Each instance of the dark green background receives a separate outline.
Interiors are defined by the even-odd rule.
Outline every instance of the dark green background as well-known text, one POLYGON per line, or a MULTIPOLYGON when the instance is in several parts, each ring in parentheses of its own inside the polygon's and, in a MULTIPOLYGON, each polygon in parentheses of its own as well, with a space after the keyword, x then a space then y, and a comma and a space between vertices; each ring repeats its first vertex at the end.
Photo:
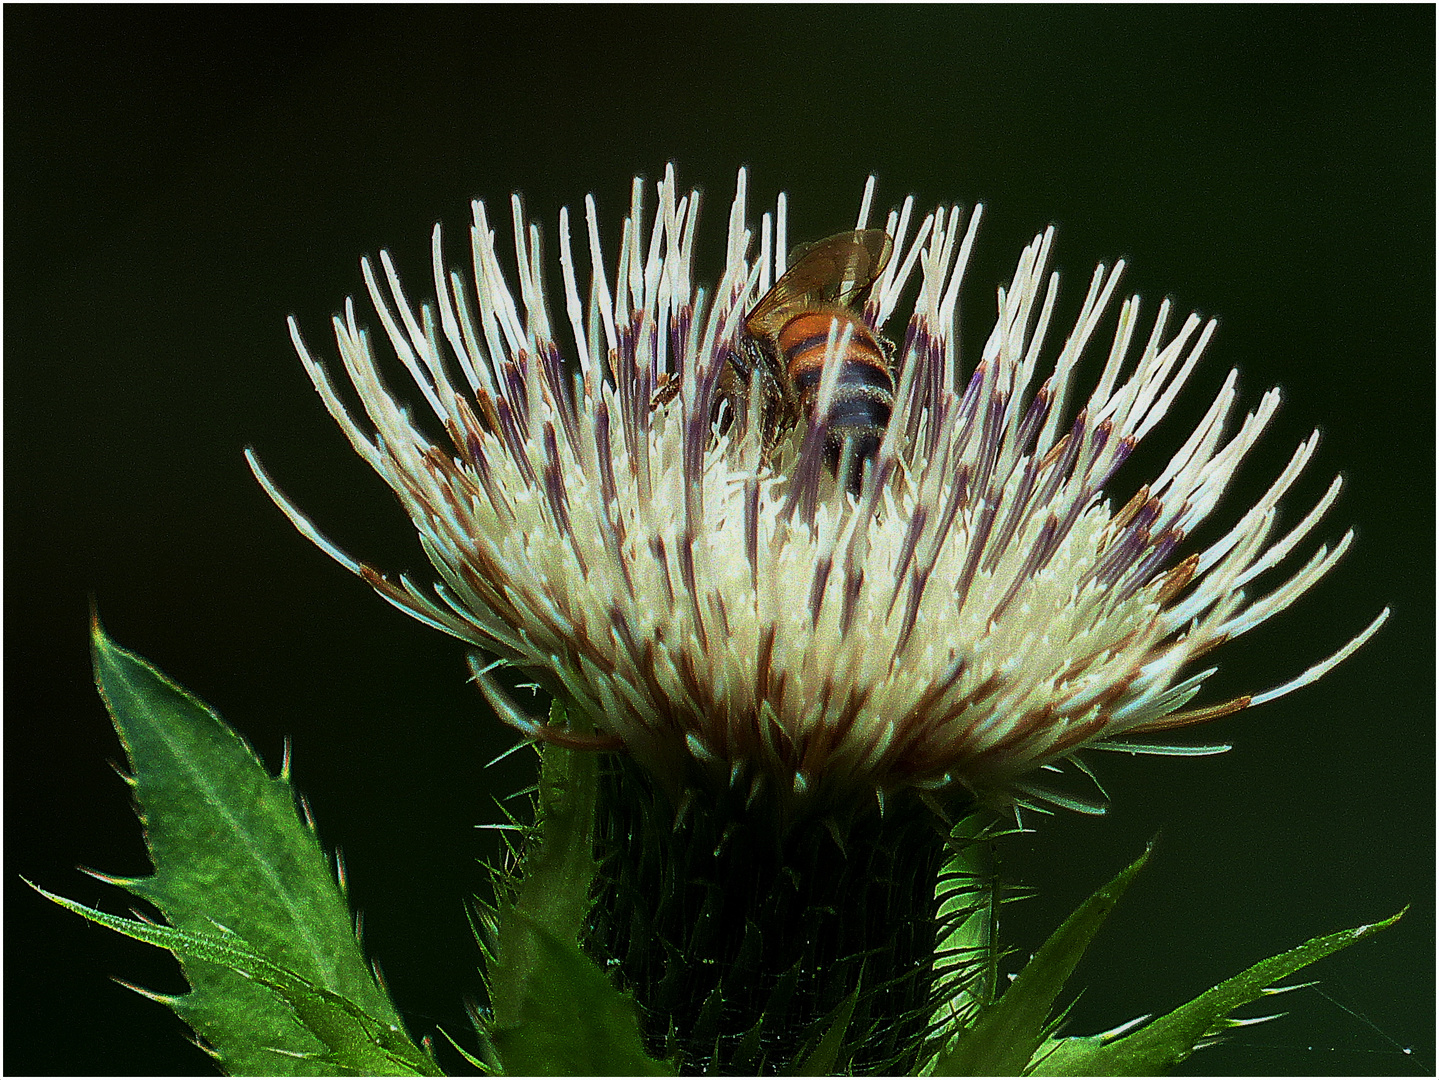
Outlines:
MULTIPOLYGON (((796 240, 845 227, 869 170, 879 173, 881 203, 984 200, 989 207, 965 309, 974 334, 992 318, 994 286, 1032 232, 1056 221, 1071 305, 1097 260, 1131 259, 1129 288, 1224 319, 1183 415, 1201 409, 1232 365, 1250 404, 1277 383, 1288 400, 1221 518, 1228 523, 1316 424, 1326 439, 1293 507, 1307 507, 1337 470, 1350 482, 1323 535, 1359 528, 1355 550, 1301 605, 1224 651, 1210 699, 1287 680, 1392 604, 1396 614, 1375 642, 1313 689, 1215 725, 1205 737, 1237 744, 1222 759, 1099 759, 1115 808, 1107 819, 1058 818, 1008 847, 1010 868, 1040 896, 1009 911, 1008 938, 1024 951, 1161 829, 1159 853, 1083 968, 1074 1030, 1095 1031, 1173 1005, 1273 950, 1415 905, 1401 926, 1316 970, 1322 984, 1275 1002, 1292 1014, 1190 1062, 1191 1072, 1422 1073, 1433 1069, 1433 776, 1434 10, 1432 8, 1004 8, 6 9, 7 903, 6 1072, 186 1074, 208 1067, 165 1011, 106 981, 111 974, 171 992, 183 984, 169 958, 83 923, 28 892, 16 877, 119 911, 123 896, 73 871, 77 862, 124 874, 146 867, 124 787, 107 766, 120 752, 89 681, 86 600, 94 595, 112 633, 213 702, 277 766, 286 734, 327 844, 343 846, 370 945, 416 1033, 466 1032, 460 1000, 477 985, 461 899, 478 885, 491 793, 521 786, 523 769, 480 770, 510 740, 466 685, 461 646, 402 617, 297 536, 250 479, 239 451, 253 444, 284 488, 351 552, 388 568, 424 569, 408 525, 324 415, 289 347, 282 319, 293 312, 325 353, 328 315, 360 287, 357 256, 389 246, 416 296, 427 288, 429 227, 442 218, 460 241, 471 196, 485 196, 507 230, 506 196, 519 189, 553 241, 556 210, 594 191, 612 247, 634 172, 656 178, 670 159, 707 194, 709 237, 717 237, 737 166, 747 162, 757 198, 788 189, 796 240)), ((1154 436, 1159 452, 1184 433, 1177 424, 1154 436)))

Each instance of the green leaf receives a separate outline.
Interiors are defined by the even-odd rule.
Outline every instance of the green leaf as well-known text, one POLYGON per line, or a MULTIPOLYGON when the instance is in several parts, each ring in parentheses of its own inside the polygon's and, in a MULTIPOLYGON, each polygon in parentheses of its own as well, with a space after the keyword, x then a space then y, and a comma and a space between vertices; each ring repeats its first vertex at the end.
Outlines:
POLYGON ((843 1041, 860 995, 860 987, 856 986, 854 991, 831 1013, 832 1019, 817 1045, 803 1060, 798 1069, 790 1075, 809 1076, 834 1076, 838 1070, 840 1053, 843 1047, 843 1041))
POLYGON ((1041 947, 998 1001, 981 1010, 974 1024, 954 1038, 922 1072, 931 1075, 1020 1075, 1043 1042, 1055 1000, 1101 925, 1150 856, 1150 849, 1082 904, 1041 947))
POLYGON ((950 854, 937 879, 938 917, 943 930, 936 943, 935 983, 943 987, 944 1001, 931 1019, 945 1043, 949 1037, 968 1026, 977 1011, 998 998, 999 964, 1004 951, 999 946, 997 928, 1001 889, 995 866, 993 843, 997 834, 993 814, 975 813, 958 820, 950 831, 950 854))
POLYGON ((1094 1037, 1057 1040, 1055 1046, 1037 1058, 1031 1071, 1035 1075, 1071 1076, 1090 1075, 1151 1075, 1164 1073, 1187 1058, 1202 1041, 1223 1029, 1243 1022, 1225 1020, 1232 1011, 1267 994, 1280 992, 1274 984, 1320 959, 1386 929, 1402 917, 1407 908, 1386 920, 1312 939, 1291 950, 1262 961, 1170 1013, 1129 1034, 1113 1039, 1094 1037))
MULTIPOLYGON (((102 877, 155 904, 172 926, 198 940, 212 937, 217 928, 245 943, 244 950, 323 993, 334 995, 387 1030, 403 1031, 398 1013, 371 974, 352 929, 350 913, 312 827, 300 819, 287 768, 277 777, 269 774, 247 743, 207 706, 141 658, 110 641, 96 621, 91 636, 97 682, 129 758, 133 790, 155 873, 139 880, 102 877)), ((176 951, 192 992, 165 1000, 196 1031, 225 1070, 233 1074, 326 1075, 341 1063, 325 1060, 332 1048, 275 989, 189 947, 176 951)))
POLYGON ((381 1022, 344 997, 318 986, 250 951, 246 942, 236 936, 222 937, 194 934, 168 927, 116 917, 31 886, 52 901, 92 921, 133 938, 172 951, 175 955, 222 967, 269 990, 279 997, 308 1031, 322 1041, 327 1052, 307 1059, 311 1063, 324 1065, 326 1074, 344 1075, 429 1076, 442 1075, 434 1065, 406 1036, 397 1024, 381 1022))
POLYGON ((673 1071, 644 1054, 633 1001, 614 988, 600 968, 574 942, 559 939, 518 909, 510 912, 510 930, 527 932, 526 948, 532 977, 526 981, 510 1025, 493 1027, 489 1034, 507 1074, 561 1076, 671 1075, 673 1071))
MULTIPOLYGON (((616 989, 596 963, 585 955, 578 942, 590 908, 590 886, 597 868, 592 852, 599 765, 594 753, 547 746, 542 749, 536 825, 527 842, 519 878, 495 907, 494 952, 486 971, 493 1016, 486 1033, 507 1073, 515 1075, 668 1075, 674 1071, 644 1054, 634 1000, 616 989)), ((551 725, 565 727, 561 704, 552 706, 551 725)))

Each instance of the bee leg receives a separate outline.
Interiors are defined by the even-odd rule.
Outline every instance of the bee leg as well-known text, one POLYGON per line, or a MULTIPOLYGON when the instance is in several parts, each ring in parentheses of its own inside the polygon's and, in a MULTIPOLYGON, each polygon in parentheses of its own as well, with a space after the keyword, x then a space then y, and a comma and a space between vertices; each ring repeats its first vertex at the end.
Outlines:
MULTIPOLYGON (((844 490, 858 497, 863 479, 863 463, 856 451, 856 440, 854 435, 850 434, 837 446, 831 447, 834 459, 829 462, 835 473, 837 490, 844 490)), ((832 457, 827 452, 826 457, 832 457)))
POLYGON ((875 467, 882 436, 871 429, 847 432, 842 440, 833 440, 826 448, 826 460, 836 478, 838 489, 847 491, 857 497, 861 494, 867 473, 875 467))
POLYGON ((662 372, 659 377, 663 380, 652 397, 649 407, 653 410, 669 403, 677 396, 681 388, 682 380, 678 375, 671 376, 669 372, 662 372))

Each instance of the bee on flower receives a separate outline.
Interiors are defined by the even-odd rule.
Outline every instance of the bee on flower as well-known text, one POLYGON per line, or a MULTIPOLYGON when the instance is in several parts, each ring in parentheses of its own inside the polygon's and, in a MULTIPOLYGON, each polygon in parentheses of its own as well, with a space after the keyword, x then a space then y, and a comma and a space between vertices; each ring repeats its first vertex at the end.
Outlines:
POLYGON ((1291 605, 1342 558, 1353 533, 1311 551, 1280 584, 1256 593, 1255 580, 1295 554, 1339 495, 1339 479, 1284 532, 1278 506, 1316 450, 1317 433, 1301 443, 1257 503, 1233 514, 1222 537, 1198 549, 1188 539, 1211 514, 1281 401, 1273 389, 1241 416, 1234 371, 1155 477, 1131 490, 1110 486, 1137 444, 1157 429, 1208 347, 1216 324, 1123 298, 1097 380, 1081 386, 1075 372, 1115 305, 1123 264, 1096 268, 1074 325, 1051 334, 1060 280, 1051 270, 1052 228, 1022 251, 979 356, 959 355, 958 298, 982 211, 941 206, 919 218, 912 199, 876 222, 871 177, 852 230, 790 251, 785 197, 753 223, 743 170, 729 211, 724 263, 708 287, 694 263, 700 193, 682 193, 668 169, 649 216, 639 178, 617 240, 604 238, 593 198, 577 243, 567 209, 558 214, 560 304, 551 306, 540 232, 513 198, 513 256, 502 254, 484 203, 473 203, 471 281, 447 268, 439 225, 431 236, 435 301, 412 305, 387 254, 361 268, 380 328, 446 437, 437 444, 386 386, 376 345, 349 301, 333 328, 357 409, 291 322, 295 348, 330 414, 404 507, 439 578, 431 588, 366 566, 328 541, 249 456, 259 480, 299 530, 400 609, 478 649, 473 675, 495 711, 529 738, 615 755, 597 834, 602 856, 650 844, 658 857, 605 878, 589 945, 636 994, 653 1048, 677 1043, 695 1068, 780 1068, 778 1040, 760 1026, 810 1027, 865 978, 855 1070, 899 1069, 934 1005, 935 873, 944 852, 942 820, 973 806, 1102 808, 1045 777, 1088 748, 1190 754, 1224 748, 1164 745, 1168 733, 1276 699, 1314 681, 1366 642, 1388 613, 1312 668, 1273 688, 1219 702, 1202 700, 1210 652, 1291 605), (585 723, 555 727, 511 700, 494 675, 513 664, 585 723), (719 968, 704 988, 674 991, 674 964, 719 968), (878 939, 837 907, 893 911, 878 939))

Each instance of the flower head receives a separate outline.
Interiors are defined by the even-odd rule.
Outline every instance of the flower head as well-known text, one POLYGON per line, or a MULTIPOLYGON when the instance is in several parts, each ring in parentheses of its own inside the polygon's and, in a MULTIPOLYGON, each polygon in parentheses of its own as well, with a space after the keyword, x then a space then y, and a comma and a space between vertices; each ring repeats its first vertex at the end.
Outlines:
MULTIPOLYGON (((333 327, 361 411, 352 409, 291 322, 294 345, 330 413, 403 504, 440 579, 432 591, 357 562, 326 541, 255 465, 262 483, 300 530, 405 612, 525 671, 591 721, 592 730, 557 729, 525 714, 478 663, 478 682, 500 715, 532 738, 625 751, 677 799, 694 784, 767 791, 791 810, 878 802, 906 789, 1008 802, 1081 802, 1038 786, 1033 774, 1086 748, 1153 749, 1144 738, 1261 703, 1313 681, 1363 643, 1386 617, 1299 677, 1266 692, 1191 708, 1212 668, 1194 671, 1197 660, 1288 606, 1337 562, 1353 535, 1316 551, 1268 593, 1251 595, 1254 579, 1290 556, 1336 499, 1340 480, 1288 531, 1277 535, 1278 504, 1314 453, 1318 433, 1302 443, 1264 495, 1209 547, 1189 551, 1186 538, 1209 516, 1280 402, 1274 389, 1235 425, 1235 372, 1156 478, 1132 491, 1107 488, 1134 447, 1157 426, 1197 365, 1215 327, 1192 314, 1174 329, 1168 300, 1146 321, 1137 296, 1123 301, 1098 381, 1077 387, 1078 363, 1111 309, 1123 265, 1096 269, 1077 320, 1057 348, 1048 345, 1059 277, 1049 273, 1052 229, 1028 245, 998 300, 996 325, 974 363, 959 356, 958 295, 980 215, 942 206, 916 223, 911 199, 884 221, 895 251, 863 301, 863 323, 895 344, 893 411, 876 452, 846 484, 835 480, 828 419, 852 329, 833 319, 816 407, 778 443, 754 400, 732 390, 750 313, 786 269, 786 202, 751 225, 743 170, 730 211, 724 266, 712 291, 695 284, 696 191, 682 196, 668 170, 650 222, 638 178, 617 247, 604 248, 593 199, 586 200, 586 249, 577 253, 568 212, 559 213, 560 305, 551 306, 540 233, 513 199, 515 272, 507 275, 483 202, 473 203, 473 284, 446 268, 439 225, 432 235, 436 302, 412 306, 386 253, 361 267, 381 327, 445 435, 439 442, 386 389, 373 343, 350 302, 333 327)), ((871 179, 856 226, 870 225, 871 179)))

